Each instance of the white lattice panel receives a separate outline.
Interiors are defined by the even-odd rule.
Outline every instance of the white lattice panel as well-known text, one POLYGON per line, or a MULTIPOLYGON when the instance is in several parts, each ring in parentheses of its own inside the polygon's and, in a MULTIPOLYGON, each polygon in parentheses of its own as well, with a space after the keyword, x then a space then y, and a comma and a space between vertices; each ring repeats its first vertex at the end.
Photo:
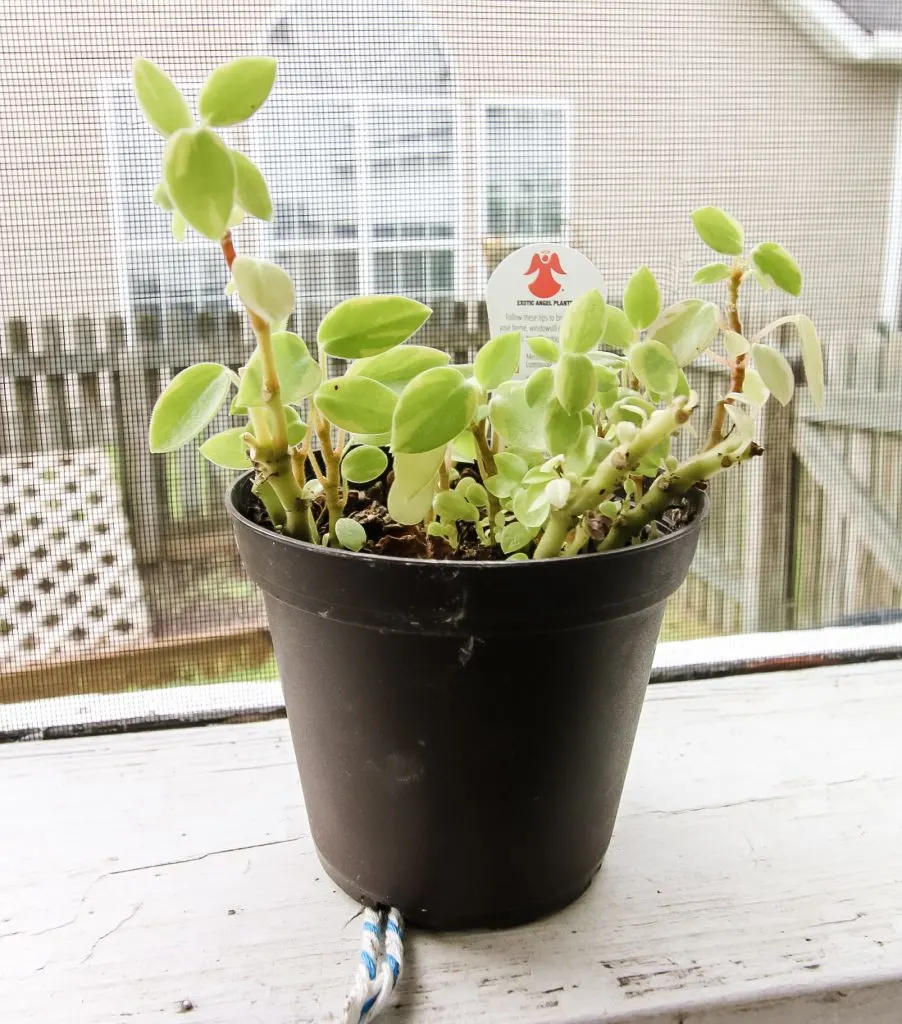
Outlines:
POLYGON ((119 492, 108 455, 100 448, 83 451, 0 458, 0 654, 5 666, 30 663, 54 657, 68 659, 145 639, 150 625, 119 492))

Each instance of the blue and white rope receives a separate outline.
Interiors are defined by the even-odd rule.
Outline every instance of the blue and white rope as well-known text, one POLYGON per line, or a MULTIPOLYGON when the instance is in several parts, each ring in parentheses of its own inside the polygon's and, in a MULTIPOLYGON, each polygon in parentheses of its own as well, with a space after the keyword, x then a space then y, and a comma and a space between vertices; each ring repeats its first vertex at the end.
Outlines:
POLYGON ((367 908, 364 912, 359 962, 353 986, 346 1002, 344 1020, 346 1024, 364 1024, 375 1019, 389 1003, 400 976, 403 965, 403 919, 396 908, 375 910, 367 908))

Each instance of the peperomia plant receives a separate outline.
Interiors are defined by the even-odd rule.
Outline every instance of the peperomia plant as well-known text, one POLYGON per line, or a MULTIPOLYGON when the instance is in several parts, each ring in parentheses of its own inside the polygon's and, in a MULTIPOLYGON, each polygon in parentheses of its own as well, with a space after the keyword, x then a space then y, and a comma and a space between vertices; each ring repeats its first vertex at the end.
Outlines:
POLYGON ((257 345, 242 372, 209 362, 179 372, 159 398, 149 424, 152 451, 171 452, 203 433, 235 387, 230 412, 248 423, 208 437, 199 450, 212 462, 233 469, 255 469, 253 489, 276 531, 309 543, 422 557, 540 559, 604 551, 652 539, 692 513, 688 495, 716 474, 761 453, 755 441, 756 417, 771 395, 785 405, 793 396, 794 374, 786 357, 766 340, 784 323, 796 326, 812 399, 820 404, 825 386, 820 342, 806 315, 783 316, 750 337, 743 329, 738 308, 739 289, 748 278, 798 297, 802 282, 798 265, 784 248, 767 241, 746 252, 743 229, 723 211, 708 206, 692 214, 701 241, 728 260, 702 266, 692 284, 727 283, 726 309, 700 298, 687 298, 663 310, 658 282, 645 265, 627 283, 621 309, 607 304, 599 291, 589 291, 566 310, 557 340, 535 336, 526 342, 545 366, 518 380, 522 336, 510 332, 487 341, 470 366, 453 366, 447 353, 408 341, 431 315, 426 305, 401 296, 365 296, 345 300, 324 317, 318 331, 318 362, 300 337, 285 328, 296 304, 291 278, 274 263, 235 254, 231 231, 247 215, 269 221, 273 211, 264 177, 250 159, 228 146, 216 131, 245 121, 264 103, 276 79, 275 60, 249 56, 215 69, 200 90, 197 123, 173 82, 146 59, 134 63, 134 91, 151 125, 167 139, 155 201, 172 214, 174 234, 183 235, 186 224, 220 246, 231 275, 227 290, 236 292, 247 312, 257 345), (696 454, 681 462, 671 452, 672 440, 690 424, 698 404, 685 369, 704 354, 729 369, 729 385, 712 412, 710 429, 696 454), (348 361, 343 374, 329 377, 327 357, 348 361))

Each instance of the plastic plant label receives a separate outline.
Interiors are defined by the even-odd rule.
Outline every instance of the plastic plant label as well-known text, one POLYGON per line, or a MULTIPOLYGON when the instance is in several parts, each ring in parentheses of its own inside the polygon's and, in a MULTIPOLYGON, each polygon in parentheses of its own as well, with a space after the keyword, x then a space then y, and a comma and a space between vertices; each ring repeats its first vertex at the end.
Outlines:
POLYGON ((588 291, 596 289, 605 294, 600 272, 584 254, 566 245, 555 243, 538 243, 522 247, 509 254, 497 267, 487 282, 486 298, 491 338, 511 332, 521 332, 521 359, 514 379, 526 379, 534 369, 548 364, 528 348, 527 339, 533 337, 558 338, 561 320, 570 305, 588 291))

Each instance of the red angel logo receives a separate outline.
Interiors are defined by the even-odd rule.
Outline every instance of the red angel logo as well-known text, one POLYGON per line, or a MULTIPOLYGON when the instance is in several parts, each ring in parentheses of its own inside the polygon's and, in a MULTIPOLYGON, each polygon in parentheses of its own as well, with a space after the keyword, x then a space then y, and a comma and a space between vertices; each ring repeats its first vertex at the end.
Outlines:
POLYGON ((547 299, 553 297, 561 290, 562 284, 555 280, 554 274, 562 275, 566 273, 561 266, 557 253, 546 251, 534 254, 525 276, 536 273, 535 279, 528 284, 528 289, 536 298, 547 299))

